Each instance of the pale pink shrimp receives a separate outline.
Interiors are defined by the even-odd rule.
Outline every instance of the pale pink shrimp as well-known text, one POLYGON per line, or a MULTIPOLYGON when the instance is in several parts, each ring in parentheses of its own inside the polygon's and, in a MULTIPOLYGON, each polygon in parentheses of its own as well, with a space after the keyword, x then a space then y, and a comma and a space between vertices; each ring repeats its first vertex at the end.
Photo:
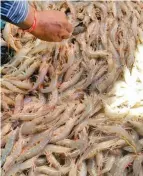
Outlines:
POLYGON ((73 73, 77 70, 81 61, 80 59, 79 61, 78 61, 75 63, 70 67, 69 68, 65 74, 64 79, 64 81, 68 81, 71 77, 73 73))
POLYGON ((44 79, 48 71, 49 66, 50 65, 46 63, 46 61, 47 59, 45 55, 42 59, 43 61, 39 69, 39 74, 38 78, 31 91, 32 91, 38 88, 38 86, 40 86, 44 81, 44 79))
POLYGON ((75 53, 74 48, 74 46, 72 45, 68 48, 67 52, 69 53, 67 53, 68 61, 67 63, 63 65, 63 69, 61 71, 57 72, 57 74, 61 74, 67 71, 67 70, 73 63, 75 58, 74 51, 75 53))
POLYGON ((12 91, 5 88, 2 88, 1 86, 0 93, 11 94, 12 92, 12 91))
POLYGON ((26 80, 22 81, 21 81, 14 79, 4 79, 7 81, 13 84, 19 88, 24 89, 31 89, 32 85, 33 84, 26 80))
POLYGON ((36 61, 31 65, 30 66, 26 71, 26 73, 25 74, 21 74, 17 76, 18 79, 23 80, 24 80, 30 77, 40 65, 40 61, 38 61, 40 60, 36 61))
POLYGON ((6 87, 10 90, 17 93, 24 93, 26 92, 18 88, 14 85, 6 80, 2 80, 1 84, 6 87))
POLYGON ((51 152, 45 152, 45 153, 47 160, 50 164, 50 166, 52 166, 57 169, 60 169, 61 167, 60 163, 58 161, 55 157, 51 152))
POLYGON ((57 85, 57 75, 56 75, 51 78, 51 82, 49 86, 45 88, 39 90, 43 93, 48 93, 53 91, 53 89, 55 89, 57 85))
POLYGON ((81 76, 83 72, 83 71, 82 67, 81 70, 71 78, 72 79, 68 81, 61 84, 60 88, 60 92, 62 92, 69 88, 70 87, 77 83, 81 76))
POLYGON ((131 163, 132 163, 135 157, 135 155, 128 155, 130 154, 126 155, 120 159, 118 163, 117 162, 117 166, 114 173, 114 176, 119 176, 123 175, 124 172, 127 166, 131 163))
POLYGON ((9 97, 4 94, 2 94, 2 98, 4 102, 5 101, 8 105, 10 105, 14 106, 14 100, 13 100, 9 97))
POLYGON ((71 131, 74 126, 77 119, 75 118, 72 119, 72 118, 68 120, 62 132, 63 133, 58 134, 60 135, 54 136, 51 140, 51 142, 54 143, 59 141, 67 137, 71 131))
POLYGON ((11 33, 11 24, 10 23, 6 23, 5 27, 3 31, 3 36, 6 42, 17 52, 18 50, 18 48, 16 47, 14 39, 11 33))
POLYGON ((23 107, 24 103, 23 100, 24 102, 24 96, 22 94, 18 94, 15 99, 15 105, 14 114, 19 113, 20 113, 23 107))

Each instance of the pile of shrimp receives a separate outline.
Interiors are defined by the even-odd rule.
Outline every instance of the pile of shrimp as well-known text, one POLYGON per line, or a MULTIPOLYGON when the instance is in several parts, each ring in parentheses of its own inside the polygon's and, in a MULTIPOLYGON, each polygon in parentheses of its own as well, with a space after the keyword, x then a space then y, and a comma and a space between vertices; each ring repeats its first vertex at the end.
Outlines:
POLYGON ((16 51, 10 62, 1 67, 1 104, 2 108, 1 119, 1 168, 2 176, 67 176, 143 176, 143 69, 143 62, 142 57, 143 53, 143 2, 138 1, 134 2, 129 1, 125 2, 81 1, 76 2, 62 1, 58 2, 36 1, 29 1, 30 5, 34 6, 38 10, 58 10, 62 11, 66 14, 69 21, 74 26, 74 30, 71 36, 68 40, 57 43, 50 43, 37 39, 29 33, 25 33, 16 27, 7 23, 3 31, 2 36, 7 44, 16 51))

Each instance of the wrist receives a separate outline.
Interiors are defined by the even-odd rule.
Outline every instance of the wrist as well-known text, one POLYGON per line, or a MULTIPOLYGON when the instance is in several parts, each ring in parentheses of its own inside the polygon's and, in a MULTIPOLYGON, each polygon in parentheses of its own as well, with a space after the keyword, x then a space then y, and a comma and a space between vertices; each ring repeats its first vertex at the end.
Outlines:
POLYGON ((28 14, 25 20, 22 22, 16 25, 19 27, 24 30, 26 30, 30 28, 31 28, 32 24, 33 25, 34 20, 35 16, 34 18, 35 14, 35 9, 33 9, 30 5, 29 7, 28 14))

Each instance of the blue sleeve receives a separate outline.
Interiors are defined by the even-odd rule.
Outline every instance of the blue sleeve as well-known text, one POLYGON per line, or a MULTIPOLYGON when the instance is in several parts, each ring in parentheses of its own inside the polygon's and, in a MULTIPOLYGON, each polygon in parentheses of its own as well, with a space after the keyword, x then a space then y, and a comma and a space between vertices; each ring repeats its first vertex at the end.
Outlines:
POLYGON ((1 10, 0 8, 1 12, 0 11, 1 15, 1 19, 12 23, 17 24, 24 21, 26 18, 28 14, 28 9, 29 9, 28 5, 28 1, 26 0, 20 1, 22 0, 7 1, 3 1, 5 0, 1 1, 1 8, 0 6, 1 10))

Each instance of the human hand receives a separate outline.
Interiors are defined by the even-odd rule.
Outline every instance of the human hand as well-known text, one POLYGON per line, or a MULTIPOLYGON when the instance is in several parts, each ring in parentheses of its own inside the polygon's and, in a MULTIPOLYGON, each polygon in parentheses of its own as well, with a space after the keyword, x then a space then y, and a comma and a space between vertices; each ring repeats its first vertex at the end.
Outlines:
POLYGON ((37 14, 37 24, 35 30, 30 33, 32 34, 38 38, 42 40, 48 41, 51 42, 59 42, 65 39, 69 38, 72 31, 72 26, 67 20, 66 16, 63 12, 51 10, 47 10, 49 11, 38 11, 37 14))

